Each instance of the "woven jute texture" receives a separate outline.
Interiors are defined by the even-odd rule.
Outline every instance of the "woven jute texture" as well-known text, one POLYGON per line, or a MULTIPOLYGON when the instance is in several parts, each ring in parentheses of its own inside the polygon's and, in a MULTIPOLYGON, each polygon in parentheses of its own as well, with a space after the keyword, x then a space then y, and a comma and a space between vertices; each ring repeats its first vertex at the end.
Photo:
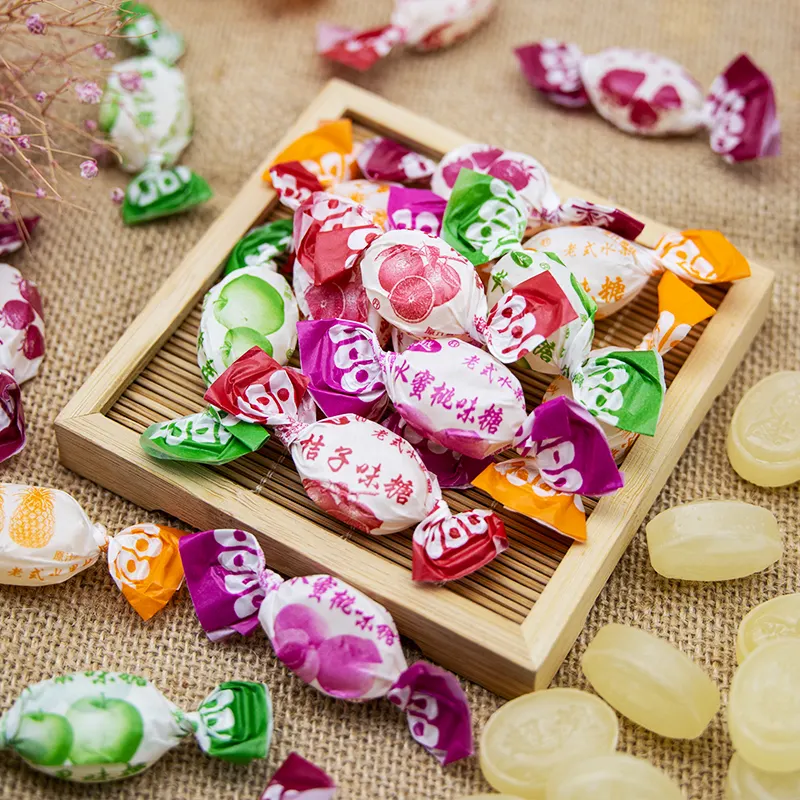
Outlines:
MULTIPOLYGON (((734 407, 748 386, 778 369, 800 369, 800 275, 797 264, 800 245, 800 92, 797 81, 800 4, 795 0, 669 0, 499 0, 497 15, 477 35, 452 50, 425 56, 401 51, 364 77, 323 65, 314 55, 314 24, 323 18, 363 27, 387 20, 391 0, 162 0, 158 9, 186 34, 189 50, 183 61, 196 111, 196 137, 184 160, 211 181, 217 196, 209 206, 176 220, 125 230, 107 191, 126 178, 113 170, 100 175, 83 201, 89 210, 47 219, 30 255, 12 258, 40 285, 45 301, 49 350, 42 374, 23 389, 30 439, 25 453, 1 467, 3 480, 53 486, 72 492, 93 519, 114 530, 152 517, 58 465, 53 419, 159 285, 227 203, 267 151, 333 73, 475 138, 534 154, 551 172, 674 226, 720 228, 744 251, 779 272, 773 312, 748 355, 700 428, 651 512, 697 498, 734 498, 765 506, 776 513, 787 544, 781 563, 746 580, 709 585, 666 582, 650 568, 643 533, 637 536, 592 610, 584 631, 554 683, 587 688, 578 660, 599 627, 611 621, 637 625, 670 641, 701 665, 719 685, 726 701, 735 662, 735 630, 746 609, 778 594, 800 590, 798 486, 770 491, 745 484, 730 469, 723 444, 734 407), (562 111, 538 99, 519 75, 511 47, 543 36, 574 40, 587 52, 615 44, 649 48, 682 62, 706 85, 738 51, 747 50, 774 78, 785 133, 784 156, 768 163, 728 166, 712 154, 704 137, 657 142, 623 135, 592 113, 562 111)), ((7 708, 25 685, 61 673, 93 667, 144 673, 180 707, 191 710, 216 683, 232 677, 268 682, 275 706, 275 735, 269 760, 243 767, 210 760, 189 740, 140 777, 100 787, 77 786, 43 777, 9 753, 0 754, 0 796, 7 798, 126 798, 256 800, 272 771, 294 749, 335 775, 342 799, 417 798, 444 800, 487 789, 475 758, 443 770, 410 739, 402 716, 387 702, 354 705, 321 697, 277 663, 263 634, 216 645, 205 640, 185 592, 148 624, 140 622, 99 564, 65 584, 37 590, 0 587, 0 709, 7 708)), ((699 739, 689 742, 667 741, 621 719, 620 749, 650 760, 680 782, 690 800, 720 798, 731 749, 722 713, 699 739)), ((501 701, 487 691, 468 685, 477 734, 501 701)))

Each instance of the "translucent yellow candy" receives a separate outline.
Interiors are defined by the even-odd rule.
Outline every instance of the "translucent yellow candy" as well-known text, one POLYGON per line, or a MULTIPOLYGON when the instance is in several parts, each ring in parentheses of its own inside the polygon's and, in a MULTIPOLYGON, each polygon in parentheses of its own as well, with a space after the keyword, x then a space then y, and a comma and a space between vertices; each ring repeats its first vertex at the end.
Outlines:
POLYGON ((737 638, 737 661, 740 665, 752 651, 770 641, 780 638, 800 638, 800 594, 787 594, 765 602, 753 608, 742 620, 739 626, 737 638))
POLYGON ((582 661, 582 670, 595 690, 615 709, 636 723, 660 735, 673 738, 694 739, 703 732, 720 707, 720 694, 714 682, 691 660, 679 650, 661 639, 642 630, 618 624, 609 624, 600 630, 585 652, 582 661))
POLYGON ((575 762, 557 771, 548 781, 545 800, 684 800, 681 791, 669 777, 646 761, 621 753, 614 753, 575 762))
POLYGON ((524 695, 506 704, 492 715, 483 730, 480 742, 480 765, 485 778, 496 790, 531 800, 544 800, 546 783, 552 772, 560 767, 589 757, 614 752, 618 736, 618 720, 612 709, 595 695, 575 689, 555 688, 524 695))
POLYGON ((673 507, 659 514, 647 524, 646 531, 650 560, 654 569, 664 577, 682 580, 709 581, 730 580, 743 577, 764 569, 778 560, 784 550, 776 518, 769 510, 750 504, 734 501, 704 500, 673 507))
POLYGON ((459 799, 460 800, 523 800, 523 799, 513 795, 490 793, 481 794, 466 796, 459 799))
POLYGON ((759 486, 775 487, 788 485, 800 480, 800 371, 776 373, 764 379, 749 389, 738 404, 732 420, 727 443, 728 457, 735 471, 744 479, 759 486))
POLYGON ((756 768, 770 772, 791 772, 800 770, 800 639, 786 638, 766 643, 754 650, 736 670, 731 686, 728 710, 728 729, 734 747, 742 758, 756 768))
POLYGON ((800 796, 800 772, 778 773, 771 773, 756 769, 747 763, 738 754, 734 754, 730 762, 726 784, 725 800, 798 800, 800 796))

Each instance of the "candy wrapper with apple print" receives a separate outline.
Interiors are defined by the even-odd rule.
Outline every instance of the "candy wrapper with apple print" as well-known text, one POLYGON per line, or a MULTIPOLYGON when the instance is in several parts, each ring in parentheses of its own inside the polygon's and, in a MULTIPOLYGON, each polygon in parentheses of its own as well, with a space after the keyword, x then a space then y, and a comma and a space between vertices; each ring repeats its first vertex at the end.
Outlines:
POLYGON ((144 620, 149 619, 167 604, 182 583, 183 575, 178 550, 178 538, 184 534, 176 529, 152 524, 136 524, 110 537, 102 525, 92 523, 74 498, 60 490, 0 482, 0 585, 39 586, 61 583, 94 564, 105 553, 109 573, 120 591, 144 620))
POLYGON ((691 134, 702 129, 709 130, 711 149, 731 163, 780 154, 780 129, 773 86, 769 77, 744 54, 737 56, 713 82, 707 94, 685 68, 668 58, 645 51, 616 47, 585 56, 575 44, 547 40, 517 48, 516 53, 526 79, 552 102, 570 108, 592 106, 606 120, 627 133, 649 136, 691 134))
POLYGON ((336 792, 336 787, 333 779, 317 766, 293 751, 274 774, 264 791, 258 800, 332 800, 336 792))
POLYGON ((398 230, 405 229, 416 230, 439 237, 447 201, 430 190, 394 186, 390 189, 387 205, 387 230, 398 230))
POLYGON ((355 414, 344 414, 317 421, 312 398, 307 392, 308 378, 292 368, 284 368, 256 347, 231 365, 206 392, 206 401, 246 422, 268 425, 288 448, 309 498, 329 515, 365 533, 377 535, 399 532, 413 526, 412 578, 419 581, 451 581, 476 571, 508 547, 503 522, 493 513, 481 509, 453 515, 443 499, 439 485, 410 444, 380 425, 355 414))
POLYGON ((18 270, 7 264, 0 263, 0 463, 21 451, 26 444, 26 433, 20 386, 38 373, 45 352, 42 302, 36 286, 32 281, 25 280, 18 270))
POLYGON ((664 234, 653 250, 629 241, 609 231, 590 226, 551 229, 538 233, 523 244, 524 249, 555 253, 575 277, 597 306, 596 319, 602 319, 615 313, 634 300, 652 277, 670 271, 686 282, 697 284, 709 284, 736 281, 747 277, 751 274, 747 260, 720 232, 708 230, 692 230, 664 234))
POLYGON ((189 589, 199 621, 213 641, 235 633, 247 635, 260 625, 268 636, 277 657, 302 680, 327 696, 352 701, 365 701, 385 697, 406 713, 411 735, 444 765, 471 755, 473 751, 469 704, 456 678, 441 668, 421 661, 408 667, 394 621, 386 609, 348 584, 329 575, 315 575, 285 580, 266 567, 264 555, 254 535, 241 530, 209 530, 183 538, 180 548, 189 589))
POLYGON ((491 465, 473 481, 473 485, 484 490, 509 509, 529 516, 581 542, 586 539, 585 517, 580 495, 598 496, 612 493, 623 486, 623 478, 616 466, 603 430, 591 414, 573 401, 563 397, 556 397, 535 409, 515 434, 515 447, 523 458, 491 465))
POLYGON ((496 0, 394 0, 394 10, 388 25, 362 31, 325 23, 319 24, 317 32, 317 51, 327 59, 361 71, 367 70, 390 53, 396 46, 404 44, 422 52, 436 50, 452 45, 470 34, 489 17, 496 4, 496 0))
MULTIPOLYGON (((659 315, 655 328, 646 335, 637 350, 654 350, 663 356, 684 339, 694 325, 716 314, 715 309, 703 300, 698 293, 684 283, 673 272, 665 272, 658 285, 659 315)), ((604 421, 599 421, 617 464, 621 462, 639 435, 613 426, 604 421)), ((546 401, 562 395, 572 399, 573 393, 572 384, 566 377, 558 376, 545 392, 543 400, 546 401)))
POLYGON ((261 267, 270 265, 273 270, 277 271, 279 262, 292 250, 292 242, 293 222, 289 219, 278 219, 255 227, 239 240, 232 250, 224 269, 225 276, 238 269, 249 267, 261 267))
POLYGON ((122 219, 129 226, 185 211, 210 200, 212 192, 207 182, 185 166, 175 166, 191 139, 193 123, 191 109, 182 72, 154 55, 134 57, 116 64, 111 69, 100 107, 99 122, 124 170, 138 174, 127 186, 122 207, 122 219))
POLYGON ((123 24, 119 31, 120 35, 128 39, 130 44, 157 57, 168 64, 174 64, 184 53, 184 39, 182 35, 171 28, 149 5, 131 0, 126 0, 120 4, 118 12, 123 24))
POLYGON ((484 144, 474 143, 456 148, 442 158, 433 175, 431 187, 435 193, 448 200, 456 190, 464 195, 449 203, 451 228, 457 228, 461 202, 467 202, 467 214, 476 202, 489 204, 480 216, 489 226, 497 214, 497 205, 504 204, 503 216, 515 229, 528 227, 535 229, 568 225, 596 225, 612 230, 626 238, 635 239, 643 229, 644 224, 619 209, 576 198, 561 201, 553 188, 549 175, 543 166, 531 156, 484 144), (463 169, 480 176, 465 177, 455 189, 463 169), (489 178, 495 178, 509 185, 513 191, 492 182, 489 178))
POLYGON ((235 680, 222 683, 201 703, 196 712, 182 712, 146 679, 132 674, 104 671, 86 671, 55 677, 26 687, 14 704, 0 718, 0 748, 13 751, 35 769, 51 776, 83 783, 112 781, 140 774, 191 735, 206 755, 240 764, 266 757, 269 750, 273 721, 269 690, 265 684, 235 680))

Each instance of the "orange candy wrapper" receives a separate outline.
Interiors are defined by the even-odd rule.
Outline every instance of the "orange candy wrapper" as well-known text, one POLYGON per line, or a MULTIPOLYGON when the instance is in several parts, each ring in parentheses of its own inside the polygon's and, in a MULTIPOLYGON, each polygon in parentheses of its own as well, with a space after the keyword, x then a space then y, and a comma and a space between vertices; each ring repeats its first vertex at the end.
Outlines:
POLYGON ((177 542, 183 531, 152 524, 134 524, 111 538, 102 525, 92 523, 74 498, 61 490, 4 483, 0 483, 0 584, 35 586, 61 583, 94 564, 104 551, 107 556, 108 569, 118 588, 144 620, 149 619, 166 605, 183 582, 183 570, 177 542))

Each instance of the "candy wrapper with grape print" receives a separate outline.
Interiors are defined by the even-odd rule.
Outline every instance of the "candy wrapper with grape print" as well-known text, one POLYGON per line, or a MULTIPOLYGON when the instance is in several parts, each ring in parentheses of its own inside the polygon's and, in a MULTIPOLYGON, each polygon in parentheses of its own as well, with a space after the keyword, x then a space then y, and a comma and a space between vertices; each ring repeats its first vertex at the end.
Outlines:
POLYGON ((260 626, 264 629, 278 658, 303 681, 328 696, 351 701, 364 701, 386 697, 407 714, 411 735, 444 765, 471 755, 473 751, 469 704, 456 678, 439 667, 420 661, 408 667, 394 621, 386 609, 348 584, 327 574, 285 580, 266 567, 264 555, 254 535, 241 530, 208 530, 182 539, 180 548, 190 594, 200 623, 213 641, 237 632, 245 636, 260 626))
POLYGON ((439 236, 447 202, 444 198, 428 190, 393 186, 390 190, 387 205, 387 230, 397 230, 404 229, 417 230, 432 236, 439 236))
MULTIPOLYGON (((671 272, 665 272, 658 285, 659 315, 655 328, 645 336, 637 350, 654 350, 662 356, 682 341, 694 325, 716 314, 715 309, 703 300, 698 293, 685 284, 671 272)), ((601 426, 617 463, 621 462, 639 435, 613 426, 604 421, 600 421, 601 426)), ((544 401, 563 395, 572 399, 573 393, 572 385, 567 378, 560 376, 553 381, 544 394, 544 401)))
POLYGON ((118 13, 124 23, 119 32, 124 37, 128 39, 130 44, 155 56, 169 64, 174 64, 184 54, 184 39, 182 35, 171 28, 149 5, 131 0, 126 0, 120 4, 118 13))
POLYGON ((505 205, 503 216, 516 227, 522 224, 535 229, 554 226, 591 224, 607 228, 629 239, 635 239, 643 228, 643 224, 619 209, 575 198, 562 202, 553 189, 549 175, 543 166, 531 156, 484 144, 473 143, 462 146, 448 153, 442 158, 433 175, 431 189, 443 198, 450 199, 463 169, 481 176, 463 180, 457 189, 461 195, 449 205, 452 226, 456 226, 461 204, 466 202, 466 214, 488 202, 490 206, 483 208, 479 218, 490 222, 497 213, 495 206, 505 205), (487 179, 496 178, 511 186, 511 192, 487 179))
POLYGON ((486 510, 476 510, 453 515, 447 506, 435 477, 428 471, 414 449, 404 439, 376 423, 352 413, 316 421, 313 401, 307 393, 308 378, 292 368, 284 368, 256 347, 236 361, 206 392, 206 401, 244 421, 270 426, 289 450, 309 498, 331 516, 368 534, 391 534, 414 526, 412 577, 420 581, 450 581, 474 572, 508 547, 502 520, 486 510))
POLYGON ((7 264, 0 263, 0 463, 21 451, 26 442, 25 422, 21 399, 20 386, 38 373, 45 352, 42 302, 35 284, 25 279, 18 270, 7 264))
POLYGON ((0 717, 0 749, 12 750, 35 769, 54 777, 83 783, 112 781, 140 774, 192 734, 204 754, 243 765, 257 758, 265 758, 269 750, 272 728, 272 711, 269 690, 265 684, 242 681, 229 681, 221 684, 203 701, 196 712, 185 713, 166 698, 146 679, 132 674, 103 671, 86 671, 55 677, 27 687, 11 708, 0 717))
POLYGON ((616 47, 586 56, 573 44, 544 40, 515 50, 528 82, 554 103, 572 108, 590 105, 606 120, 627 133, 650 136, 689 134, 705 128, 709 131, 711 148, 729 162, 738 162, 780 154, 780 129, 773 86, 769 77, 744 54, 737 56, 713 82, 707 94, 685 68, 668 58, 645 51, 616 47))
POLYGON ((114 65, 109 75, 100 108, 99 122, 124 170, 138 174, 126 188, 122 209, 122 220, 129 225, 141 223, 188 210, 207 201, 213 193, 205 180, 186 167, 176 165, 192 136, 192 115, 183 74, 179 69, 151 55, 132 58, 114 65))
POLYGON ((375 137, 363 143, 357 155, 357 162, 364 176, 371 181, 388 182, 403 184, 416 184, 429 181, 436 166, 436 162, 412 150, 400 143, 385 137, 375 137))
POLYGON ((255 227, 239 240, 232 250, 224 269, 224 275, 245 267, 258 267, 271 265, 272 269, 277 270, 279 260, 283 259, 292 250, 292 241, 293 221, 289 219, 280 219, 255 227))
POLYGON ((321 769, 293 751, 274 774, 259 800, 332 800, 336 792, 335 782, 321 769))
POLYGON ((636 298, 651 277, 669 270, 683 280, 697 284, 710 284, 740 280, 751 275, 747 259, 718 231, 691 230, 664 234, 652 250, 595 226, 551 229, 537 234, 524 243, 524 249, 555 253, 575 277, 597 306, 596 319, 602 319, 618 311, 636 298))
POLYGON ((92 523, 74 498, 60 490, 0 482, 0 584, 38 586, 63 582, 92 565, 105 553, 109 572, 117 587, 143 619, 147 620, 167 604, 181 584, 183 577, 178 551, 178 540, 182 532, 171 528, 150 524, 132 525, 111 538, 102 525, 92 523))
POLYGON ((361 31, 325 23, 318 25, 317 38, 317 51, 327 59, 361 71, 366 71, 398 45, 404 44, 420 51, 433 51, 449 46, 469 35, 488 18, 495 6, 497 0, 395 0, 390 25, 361 31))

